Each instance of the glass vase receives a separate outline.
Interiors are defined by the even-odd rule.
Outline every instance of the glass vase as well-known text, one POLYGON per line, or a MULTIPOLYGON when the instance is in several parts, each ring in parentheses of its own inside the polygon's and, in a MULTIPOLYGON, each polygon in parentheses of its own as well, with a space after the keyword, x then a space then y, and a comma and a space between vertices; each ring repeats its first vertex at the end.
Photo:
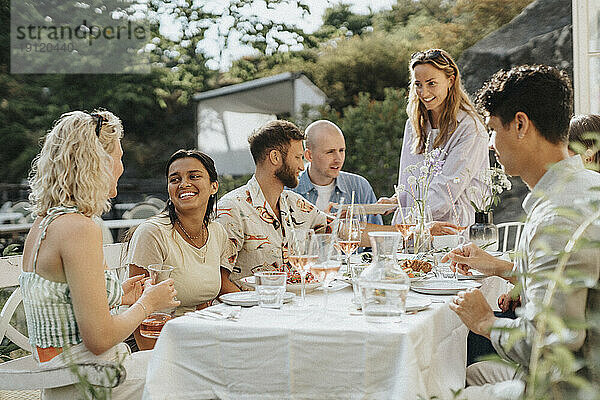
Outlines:
POLYGON ((491 251, 497 251, 498 247, 498 230, 497 226, 493 224, 493 214, 491 211, 486 213, 482 212, 475 212, 475 223, 469 227, 469 235, 470 241, 479 247, 491 251))
POLYGON ((429 226, 429 222, 426 217, 418 215, 416 225, 413 232, 413 253, 416 254, 427 252, 431 249, 431 236, 429 226))

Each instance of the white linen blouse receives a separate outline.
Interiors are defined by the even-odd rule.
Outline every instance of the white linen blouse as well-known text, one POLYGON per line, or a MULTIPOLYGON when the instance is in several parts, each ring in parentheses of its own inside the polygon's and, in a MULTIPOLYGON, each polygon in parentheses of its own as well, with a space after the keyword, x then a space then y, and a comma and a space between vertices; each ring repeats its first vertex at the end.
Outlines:
MULTIPOLYGON (((464 111, 460 111, 457 117, 458 125, 447 141, 442 147, 442 159, 445 160, 441 174, 434 177, 429 188, 427 204, 430 208, 434 220, 439 221, 457 222, 452 209, 452 203, 454 203, 459 225, 468 226, 474 223, 474 210, 467 195, 469 187, 473 186, 477 187, 480 193, 486 188, 481 176, 482 171, 489 168, 488 134, 482 122, 464 111), (453 202, 450 197, 449 190, 452 197, 453 202)), ((409 118, 406 122, 400 162, 398 185, 403 185, 408 189, 407 177, 411 174, 404 172, 408 166, 418 164, 424 160, 424 154, 416 154, 412 153, 413 142, 417 137, 409 118)), ((405 192, 400 192, 399 199, 404 207, 412 206, 413 202, 412 196, 405 192)), ((430 136, 429 143, 434 143, 438 130, 434 130, 428 122, 426 130, 430 136)), ((394 217, 394 223, 400 217, 397 213, 394 217)))

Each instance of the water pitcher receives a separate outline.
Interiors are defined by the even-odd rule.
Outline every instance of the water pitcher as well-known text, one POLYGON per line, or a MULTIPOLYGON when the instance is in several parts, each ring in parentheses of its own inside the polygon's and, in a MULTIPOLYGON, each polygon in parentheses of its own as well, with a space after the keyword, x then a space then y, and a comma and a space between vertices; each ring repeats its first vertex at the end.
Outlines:
POLYGON ((372 322, 398 322, 405 311, 406 298, 410 285, 409 277, 397 263, 396 254, 402 235, 397 232, 369 232, 369 237, 375 256, 373 263, 360 274, 359 285, 362 297, 362 309, 367 321, 372 322))

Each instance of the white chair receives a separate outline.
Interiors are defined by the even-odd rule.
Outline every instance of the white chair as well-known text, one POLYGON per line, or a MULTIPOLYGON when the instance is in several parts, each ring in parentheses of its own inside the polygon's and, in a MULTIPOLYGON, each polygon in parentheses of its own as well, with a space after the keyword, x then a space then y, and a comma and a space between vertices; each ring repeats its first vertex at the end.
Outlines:
POLYGON ((123 213, 122 219, 144 219, 149 218, 158 214, 162 210, 155 205, 147 203, 139 203, 129 210, 123 213))
POLYGON ((33 222, 33 216, 30 208, 31 206, 29 202, 25 201, 21 201, 12 205, 10 211, 15 213, 19 213, 23 216, 18 220, 18 223, 29 223, 33 222))
POLYGON ((166 205, 165 201, 162 200, 156 197, 150 196, 149 196, 145 198, 143 202, 146 203, 151 204, 157 207, 162 211, 165 207, 166 205))
POLYGON ((102 234, 102 241, 103 245, 112 244, 114 241, 110 228, 108 228, 102 219, 98 216, 93 216, 92 219, 96 224, 100 226, 102 234))
MULTIPOLYGON (((10 398, 38 398, 32 390, 59 387, 73 384, 79 382, 79 377, 68 367, 46 369, 39 366, 31 354, 11 361, 0 363, 0 393, 2 398, 10 395, 10 398)), ((5 336, 21 348, 31 353, 32 349, 26 336, 10 324, 17 308, 22 302, 22 295, 19 286, 18 277, 21 271, 22 256, 0 257, 0 289, 16 287, 0 312, 0 343, 5 336)), ((77 364, 78 372, 86 376, 89 382, 94 385, 106 387, 116 387, 125 380, 126 372, 122 365, 110 362, 98 362, 77 364)), ((120 268, 124 249, 123 243, 104 245, 105 260, 109 268, 120 268)))
POLYGON ((522 222, 508 222, 504 223, 497 224, 499 245, 499 250, 503 252, 512 252, 516 250, 521 234, 524 223, 522 222))

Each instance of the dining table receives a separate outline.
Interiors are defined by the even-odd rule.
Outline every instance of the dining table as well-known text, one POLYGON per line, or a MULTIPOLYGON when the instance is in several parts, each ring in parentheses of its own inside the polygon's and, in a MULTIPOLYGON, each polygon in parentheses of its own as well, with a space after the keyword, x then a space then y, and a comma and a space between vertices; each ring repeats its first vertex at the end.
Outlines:
MULTIPOLYGON (((430 300, 432 304, 420 311, 403 314, 400 322, 382 323, 368 322, 352 303, 352 286, 338 285, 339 290, 330 291, 327 311, 323 307, 323 292, 319 289, 306 295, 306 307, 298 307, 297 299, 279 309, 243 307, 233 319, 212 319, 190 314, 173 319, 165 325, 156 344, 149 364, 143 399, 428 399, 435 395, 440 399, 453 399, 453 391, 464 387, 466 368, 466 339, 468 330, 448 305, 453 295, 426 295, 410 291, 408 296, 416 300, 430 300)), ((505 281, 496 277, 481 279, 481 289, 489 303, 497 310, 496 298, 507 290, 505 281)), ((218 313, 232 306, 220 304, 212 308, 218 313)))

